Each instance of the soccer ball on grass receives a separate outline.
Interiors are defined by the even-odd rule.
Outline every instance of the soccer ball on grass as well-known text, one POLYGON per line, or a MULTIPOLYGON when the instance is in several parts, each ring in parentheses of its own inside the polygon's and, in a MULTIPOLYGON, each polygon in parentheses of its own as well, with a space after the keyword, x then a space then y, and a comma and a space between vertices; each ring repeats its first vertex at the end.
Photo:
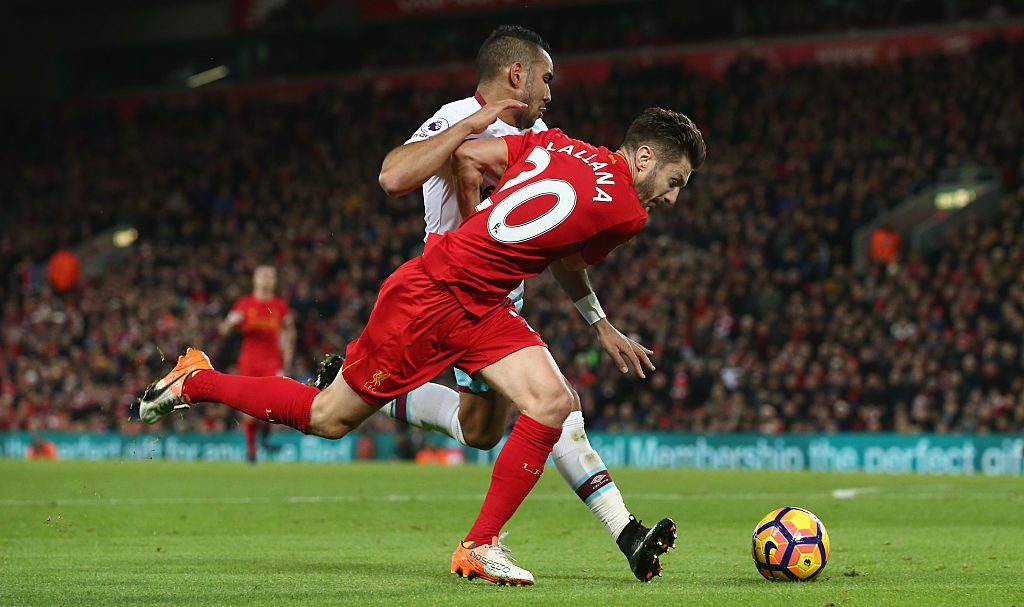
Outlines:
POLYGON ((805 581, 813 579, 826 566, 829 557, 830 543, 828 534, 823 524, 813 513, 797 507, 783 507, 774 510, 761 519, 755 527, 752 540, 752 556, 759 573, 766 578, 772 580, 805 581))

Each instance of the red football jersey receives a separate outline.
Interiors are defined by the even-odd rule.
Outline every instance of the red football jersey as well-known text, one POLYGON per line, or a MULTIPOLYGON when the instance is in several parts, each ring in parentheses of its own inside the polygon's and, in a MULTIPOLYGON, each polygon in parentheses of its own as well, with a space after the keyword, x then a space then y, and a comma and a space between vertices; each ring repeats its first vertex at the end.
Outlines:
POLYGON ((642 230, 648 217, 633 188, 632 176, 625 158, 607 149, 570 138, 556 128, 545 132, 502 137, 507 146, 507 169, 493 194, 479 205, 460 227, 433 240, 423 255, 424 266, 435 280, 447 286, 466 310, 478 316, 500 303, 525 279, 540 274, 555 260, 579 253, 589 265, 601 260, 615 248, 642 230))
POLYGON ((260 300, 250 294, 238 299, 232 309, 243 314, 241 330, 243 336, 239 359, 239 370, 244 375, 273 375, 284 366, 280 340, 283 320, 289 313, 288 303, 276 296, 266 300, 260 300))

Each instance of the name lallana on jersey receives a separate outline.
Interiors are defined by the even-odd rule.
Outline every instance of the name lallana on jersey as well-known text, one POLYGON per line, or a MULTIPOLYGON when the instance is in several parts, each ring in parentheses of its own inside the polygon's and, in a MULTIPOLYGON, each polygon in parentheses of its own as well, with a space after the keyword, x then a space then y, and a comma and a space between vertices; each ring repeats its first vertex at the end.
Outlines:
MULTIPOLYGON (((597 186, 603 185, 615 185, 613 173, 600 171, 609 165, 603 162, 595 162, 594 160, 599 154, 595 151, 584 149, 575 152, 573 144, 569 144, 556 150, 552 142, 548 142, 545 149, 552 152, 562 153, 571 156, 580 160, 592 168, 597 178, 596 182, 597 186), (590 153, 589 157, 583 158, 586 153, 590 153)), ((599 187, 595 187, 594 202, 610 202, 613 198, 599 187)))

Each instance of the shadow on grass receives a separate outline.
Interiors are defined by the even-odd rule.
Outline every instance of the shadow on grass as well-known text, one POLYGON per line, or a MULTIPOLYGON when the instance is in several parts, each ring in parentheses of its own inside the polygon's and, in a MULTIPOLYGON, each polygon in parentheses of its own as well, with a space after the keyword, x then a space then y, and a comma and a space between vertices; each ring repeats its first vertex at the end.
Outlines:
POLYGON ((758 587, 763 588, 767 585, 773 587, 800 586, 827 584, 830 582, 831 577, 817 577, 811 580, 802 582, 781 580, 767 580, 755 574, 749 576, 730 578, 724 579, 726 584, 745 587, 758 587))
POLYGON ((579 581, 611 583, 616 583, 629 582, 639 584, 641 583, 631 576, 613 576, 603 575, 546 573, 538 576, 544 580, 556 580, 579 581))

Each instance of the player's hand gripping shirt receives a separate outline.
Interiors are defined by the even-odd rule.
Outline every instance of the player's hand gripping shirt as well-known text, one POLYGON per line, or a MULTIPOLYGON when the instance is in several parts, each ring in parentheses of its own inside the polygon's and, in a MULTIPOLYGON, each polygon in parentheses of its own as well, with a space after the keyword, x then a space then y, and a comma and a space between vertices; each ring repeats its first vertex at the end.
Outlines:
MULTIPOLYGON (((451 168, 448 161, 439 172, 428 179, 422 187, 425 215, 426 234, 441 234, 455 229, 463 222, 459 211, 451 168)), ((425 140, 440 134, 456 123, 466 118, 483 107, 483 98, 478 94, 473 96, 444 105, 412 135, 406 143, 412 143, 425 140)), ((469 139, 498 137, 525 133, 519 129, 500 120, 496 120, 482 133, 471 135, 469 139)), ((530 130, 540 132, 547 130, 547 125, 539 119, 530 130)), ((494 186, 497 182, 489 177, 485 182, 485 187, 494 186)))
POLYGON ((424 266, 434 279, 449 288, 466 311, 478 316, 503 303, 509 292, 524 280, 540 273, 556 260, 579 253, 588 264, 595 263, 643 229, 647 218, 634 189, 630 170, 624 157, 609 150, 567 137, 558 128, 540 133, 503 137, 508 149, 507 169, 493 194, 479 205, 457 230, 443 234, 423 255, 424 266))

